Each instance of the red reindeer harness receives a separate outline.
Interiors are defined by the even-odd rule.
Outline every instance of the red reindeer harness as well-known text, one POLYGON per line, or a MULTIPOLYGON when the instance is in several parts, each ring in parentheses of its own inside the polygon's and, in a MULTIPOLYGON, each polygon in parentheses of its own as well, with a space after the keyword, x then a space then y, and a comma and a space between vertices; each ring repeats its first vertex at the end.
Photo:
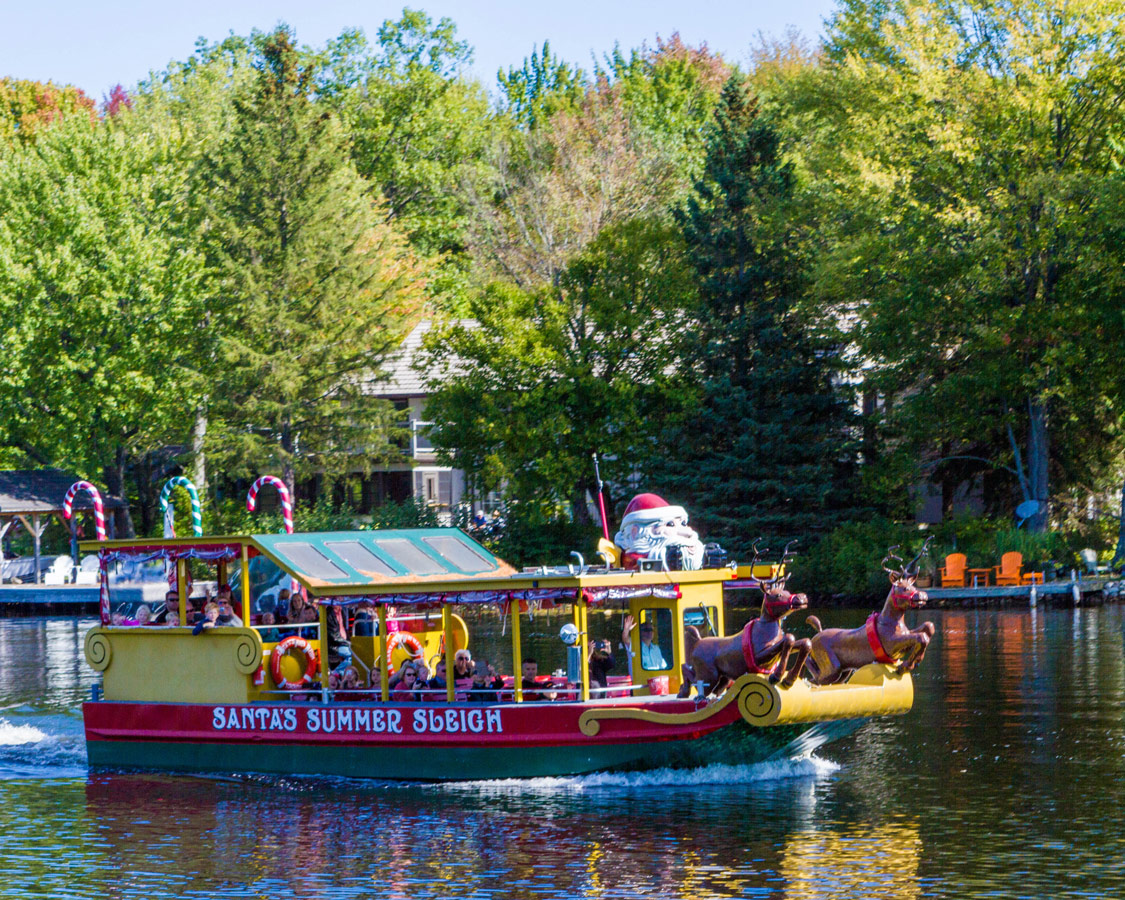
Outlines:
POLYGON ((866 619, 866 636, 869 644, 873 652, 875 660, 880 663, 890 665, 896 664, 896 660, 889 655, 886 651, 879 636, 877 629, 878 612, 874 612, 866 619))
POLYGON ((759 620, 756 618, 749 621, 742 632, 741 643, 742 652, 749 672, 753 674, 770 675, 775 673, 781 660, 780 656, 774 660, 773 664, 767 668, 763 668, 758 663, 754 651, 752 640, 753 625, 759 620))

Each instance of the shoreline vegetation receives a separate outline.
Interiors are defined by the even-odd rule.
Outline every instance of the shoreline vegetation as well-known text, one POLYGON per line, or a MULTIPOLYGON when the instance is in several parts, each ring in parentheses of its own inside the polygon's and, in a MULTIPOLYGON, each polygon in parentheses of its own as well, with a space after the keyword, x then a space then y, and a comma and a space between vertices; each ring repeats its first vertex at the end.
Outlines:
MULTIPOLYGON (((401 403, 380 395, 381 378, 406 333, 431 320, 416 366, 428 398, 421 417, 440 464, 464 471, 470 503, 502 510, 506 526, 485 542, 517 567, 557 561, 596 543, 597 486, 590 457, 600 455, 611 523, 637 491, 653 491, 688 510, 693 528, 741 561, 759 535, 775 550, 799 540, 792 584, 814 596, 880 597, 886 586, 879 562, 893 544, 912 554, 934 534, 926 576, 955 551, 982 569, 1019 550, 1026 569, 1068 575, 1092 549, 1100 566, 1125 565, 1122 351, 1125 344, 1125 18, 1112 0, 1049 9, 1037 3, 839 0, 820 45, 793 34, 763 41, 738 62, 670 34, 583 67, 558 57, 546 41, 488 84, 467 76, 472 52, 452 21, 407 8, 370 35, 348 30, 320 47, 304 46, 287 26, 199 45, 137 85, 117 86, 100 104, 73 87, 0 76, 0 469, 66 468, 128 502, 113 514, 118 535, 160 533, 159 490, 171 475, 189 475, 202 495, 204 532, 274 527, 240 513, 240 498, 257 474, 277 473, 297 501, 297 529, 436 524, 438 511, 417 500, 371 508, 371 473, 400 465, 412 434, 401 403)), ((51 524, 43 553, 66 552, 69 535, 51 524)), ((28 553, 29 534, 9 532, 5 553, 28 553)), ((186 531, 188 503, 175 496, 177 527, 186 531)), ((442 509, 466 525, 468 509, 442 509)))

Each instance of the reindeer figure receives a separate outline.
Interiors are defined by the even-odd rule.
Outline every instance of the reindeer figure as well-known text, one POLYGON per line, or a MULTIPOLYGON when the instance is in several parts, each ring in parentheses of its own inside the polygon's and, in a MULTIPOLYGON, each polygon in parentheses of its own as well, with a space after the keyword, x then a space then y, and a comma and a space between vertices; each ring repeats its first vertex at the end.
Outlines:
MULTIPOLYGON (((787 688, 796 680, 811 649, 811 640, 798 638, 782 629, 783 619, 794 611, 807 608, 807 595, 790 593, 785 586, 787 575, 781 574, 794 541, 786 546, 776 577, 762 583, 763 601, 759 617, 752 619, 740 633, 731 636, 702 638, 694 626, 685 627, 685 649, 688 662, 683 665, 683 682, 678 696, 688 697, 693 683, 700 681, 711 686, 711 694, 719 691, 729 682, 748 672, 767 675, 771 683, 781 682, 787 688), (797 650, 796 664, 787 672, 790 655, 797 650)), ((754 565, 759 557, 757 545, 761 538, 754 542, 754 565)))
POLYGON ((904 621, 905 610, 924 606, 928 598, 926 593, 915 588, 914 583, 918 573, 918 564, 923 555, 927 554, 931 536, 914 559, 902 569, 888 568, 888 561, 895 560, 901 565, 902 559, 895 554, 899 546, 891 547, 882 562, 883 569, 888 573, 891 586, 882 610, 871 614, 863 627, 851 629, 823 629, 816 616, 808 616, 807 621, 818 633, 813 637, 806 665, 813 684, 828 684, 840 680, 845 673, 873 662, 896 666, 899 672, 912 671, 922 659, 935 632, 934 624, 928 621, 914 629, 908 629, 904 621))

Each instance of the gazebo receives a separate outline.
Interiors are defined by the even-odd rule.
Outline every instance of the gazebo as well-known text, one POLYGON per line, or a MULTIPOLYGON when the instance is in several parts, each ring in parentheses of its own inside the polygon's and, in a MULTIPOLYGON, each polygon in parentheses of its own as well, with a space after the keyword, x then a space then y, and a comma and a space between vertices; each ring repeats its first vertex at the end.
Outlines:
MULTIPOLYGON (((34 539, 34 570, 36 583, 40 581, 40 539, 53 515, 66 527, 70 527, 62 515, 63 502, 66 492, 81 477, 58 469, 48 468, 33 470, 16 470, 0 471, 0 571, 3 564, 3 540, 17 519, 28 531, 34 539)), ((87 492, 81 492, 74 498, 73 507, 75 514, 92 511, 93 505, 87 492)), ((102 494, 106 511, 124 507, 126 503, 122 499, 102 494)), ((113 537, 113 516, 107 516, 108 536, 113 537)))

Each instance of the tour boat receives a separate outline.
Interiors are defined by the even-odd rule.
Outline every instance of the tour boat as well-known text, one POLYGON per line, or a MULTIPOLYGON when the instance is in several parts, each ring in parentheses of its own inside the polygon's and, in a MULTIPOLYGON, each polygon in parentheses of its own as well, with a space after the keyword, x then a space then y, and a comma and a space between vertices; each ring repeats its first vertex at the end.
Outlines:
POLYGON ((846 683, 814 687, 802 678, 786 688, 759 674, 743 674, 720 695, 677 697, 685 654, 685 625, 694 625, 705 635, 725 635, 725 594, 775 572, 777 567, 720 566, 672 571, 663 566, 620 569, 612 553, 598 566, 579 564, 518 572, 454 527, 415 529, 110 540, 82 543, 83 551, 98 553, 102 573, 101 622, 85 636, 85 657, 102 678, 83 709, 89 765, 102 767, 226 773, 310 774, 404 780, 466 780, 570 775, 594 771, 747 762, 803 753, 853 730, 869 717, 906 713, 914 702, 911 675, 876 663, 857 670, 846 683), (510 620, 512 683, 491 703, 458 701, 452 677, 444 695, 410 703, 390 700, 388 670, 411 654, 440 654, 452 674, 455 651, 468 645, 469 632, 456 609, 488 604, 510 620), (206 628, 200 634, 185 626, 113 624, 110 571, 116 564, 154 561, 168 564, 184 622, 190 570, 212 573, 219 585, 230 584, 243 626, 206 628), (588 613, 600 607, 618 609, 655 628, 659 668, 644 668, 638 628, 631 632, 631 676, 608 690, 591 689, 587 660, 588 613), (543 607, 572 618, 574 647, 566 676, 555 680, 555 700, 525 698, 520 679, 521 627, 543 607), (251 570, 271 563, 318 612, 305 637, 277 635, 288 626, 262 626, 251 570), (377 665, 380 679, 371 690, 333 690, 330 677, 328 616, 370 609, 368 624, 349 636, 352 660, 363 673, 377 665))

